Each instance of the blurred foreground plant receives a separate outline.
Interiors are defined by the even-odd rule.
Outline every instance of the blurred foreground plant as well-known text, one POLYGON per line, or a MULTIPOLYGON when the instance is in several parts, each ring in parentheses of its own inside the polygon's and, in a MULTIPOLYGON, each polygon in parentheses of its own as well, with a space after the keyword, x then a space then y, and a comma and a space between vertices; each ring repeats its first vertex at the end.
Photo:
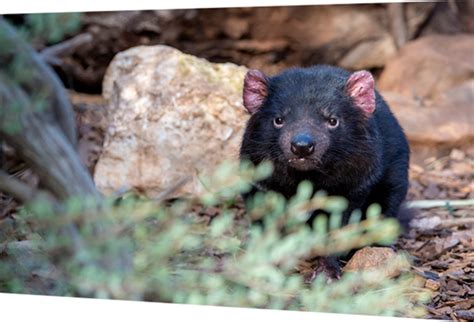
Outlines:
POLYGON ((373 243, 390 244, 398 237, 398 223, 392 219, 382 219, 377 205, 370 208, 366 220, 360 222, 360 213, 353 213, 350 224, 341 228, 341 215, 346 206, 344 199, 317 193, 313 196, 311 185, 303 181, 295 198, 287 202, 281 195, 271 192, 257 194, 244 216, 237 202, 239 194, 250 189, 252 181, 262 179, 271 173, 271 165, 263 164, 254 169, 250 166, 224 163, 213 176, 200 179, 209 190, 199 197, 168 202, 159 202, 130 195, 119 201, 108 199, 101 208, 87 207, 85 199, 69 199, 64 204, 64 213, 58 216, 46 200, 33 202, 25 207, 19 217, 24 219, 25 238, 29 243, 23 251, 16 241, 1 241, 5 258, 0 270, 0 291, 15 292, 30 292, 28 274, 20 274, 20 266, 25 265, 19 254, 25 251, 46 256, 55 267, 33 267, 34 276, 50 281, 39 292, 66 295, 170 302, 316 311, 405 316, 419 316, 425 314, 420 304, 429 299, 429 294, 412 286, 413 276, 406 272, 394 280, 387 278, 382 269, 368 272, 345 273, 341 279, 328 284, 321 275, 310 285, 305 284, 301 275, 296 270, 298 263, 307 256, 338 254, 373 243), (108 261, 115 264, 124 248, 132 254, 132 273, 108 269, 108 261), (78 253, 73 246, 74 240, 59 232, 72 223, 79 227, 80 236, 88 243, 78 253), (329 220, 323 216, 318 217, 312 231, 305 223, 311 209, 324 209, 332 214, 329 220), (208 223, 199 220, 198 209, 204 212, 210 206, 218 206, 221 212, 208 223), (98 238, 94 230, 98 221, 109 229, 98 238), (55 279, 66 281, 67 288, 54 288, 55 279), (261 218, 264 225, 252 225, 250 218, 261 218), (103 265, 93 266, 83 265, 88 262, 102 261, 103 265))
POLYGON ((81 26, 81 19, 82 13, 76 13, 72 12, 70 13, 53 13, 31 14, 25 15, 25 20, 22 26, 18 28, 22 35, 32 43, 55 43, 61 41, 67 36, 79 30, 81 26))

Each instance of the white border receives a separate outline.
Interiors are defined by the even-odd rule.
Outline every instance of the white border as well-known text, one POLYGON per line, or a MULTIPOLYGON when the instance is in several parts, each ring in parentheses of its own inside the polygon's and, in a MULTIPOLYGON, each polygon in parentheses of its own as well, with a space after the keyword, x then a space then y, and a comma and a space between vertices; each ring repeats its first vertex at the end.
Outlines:
POLYGON ((0 314, 2 321, 66 321, 71 322, 106 321, 138 321, 142 322, 149 321, 157 321, 164 322, 179 321, 196 322, 200 321, 211 322, 251 322, 255 321, 288 322, 332 322, 339 321, 362 322, 392 322, 415 321, 428 321, 430 320, 383 317, 376 316, 337 314, 256 309, 174 304, 109 300, 27 295, 9 294, 0 293, 1 312, 0 314))
MULTIPOLYGON (((73 12, 102 11, 142 10, 172 9, 189 8, 247 7, 264 6, 279 6, 302 5, 362 3, 376 3, 403 2, 399 0, 382 0, 378 1, 364 0, 353 1, 347 0, 299 0, 295 1, 285 0, 203 0, 199 1, 181 0, 166 1, 148 0, 120 1, 96 0, 81 0, 77 1, 69 0, 48 0, 44 1, 36 0, 16 0, 12 1, 6 0, 1 0, 0 10, 0 14, 25 13, 73 12)), ((410 0, 404 2, 416 2, 416 0, 410 0)))

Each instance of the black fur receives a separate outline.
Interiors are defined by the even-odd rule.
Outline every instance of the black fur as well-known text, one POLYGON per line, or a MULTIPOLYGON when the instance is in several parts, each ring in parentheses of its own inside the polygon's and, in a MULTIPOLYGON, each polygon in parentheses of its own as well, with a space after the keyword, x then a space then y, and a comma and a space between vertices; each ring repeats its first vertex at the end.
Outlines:
MULTIPOLYGON (((345 90, 346 83, 351 73, 336 67, 320 65, 309 68, 293 68, 267 79, 268 94, 262 106, 250 118, 247 124, 241 148, 241 159, 249 159, 254 165, 266 160, 272 160, 275 170, 271 177, 261 182, 257 186, 264 189, 280 192, 287 198, 293 196, 299 183, 303 180, 311 181, 316 191, 324 190, 330 195, 344 196, 349 202, 349 207, 343 216, 346 223, 350 214, 355 208, 364 211, 372 203, 381 204, 383 215, 398 218, 405 227, 410 219, 405 217, 399 219, 400 207, 407 193, 408 181, 409 147, 402 129, 380 94, 376 92, 376 110, 369 117, 356 107, 345 90), (284 142, 288 143, 288 138, 297 134, 303 127, 315 136, 316 156, 308 168, 297 169, 289 165, 288 158, 290 152, 284 142), (335 115, 340 121, 339 127, 331 130, 327 128, 327 118, 335 115), (282 128, 276 128, 272 121, 277 117, 281 117, 285 120, 282 128)), ((254 194, 259 189, 255 188, 244 199, 254 194)))

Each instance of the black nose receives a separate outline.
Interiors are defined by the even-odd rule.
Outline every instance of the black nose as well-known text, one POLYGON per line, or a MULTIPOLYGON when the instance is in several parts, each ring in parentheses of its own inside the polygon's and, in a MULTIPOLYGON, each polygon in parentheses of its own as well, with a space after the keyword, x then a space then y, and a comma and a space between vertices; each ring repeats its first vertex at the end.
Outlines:
POLYGON ((311 155, 314 151, 314 142, 312 136, 311 136, 307 134, 297 134, 293 139, 291 143, 291 152, 300 157, 305 157, 311 155))

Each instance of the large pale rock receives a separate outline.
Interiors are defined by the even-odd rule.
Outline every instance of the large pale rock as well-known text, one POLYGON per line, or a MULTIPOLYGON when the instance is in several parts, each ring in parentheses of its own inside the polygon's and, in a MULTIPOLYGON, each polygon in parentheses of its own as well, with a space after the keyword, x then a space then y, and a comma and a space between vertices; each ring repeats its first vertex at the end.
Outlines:
POLYGON ((233 64, 214 64, 185 54, 168 46, 134 47, 118 54, 113 60, 108 69, 104 80, 103 94, 108 104, 110 125, 107 132, 103 151, 95 170, 95 181, 99 189, 107 194, 121 188, 132 188, 153 197, 168 189, 184 178, 190 178, 189 182, 176 191, 174 195, 199 194, 204 188, 197 176, 210 174, 220 162, 226 159, 237 159, 243 130, 247 116, 243 107, 241 98, 243 79, 246 69, 233 64))
POLYGON ((427 145, 438 145, 446 147, 459 146, 474 141, 474 35, 448 35, 439 35, 423 37, 406 45, 401 51, 397 58, 388 63, 382 74, 378 83, 378 87, 400 121, 412 143, 427 145))
POLYGON ((437 95, 451 88, 458 86, 474 77, 474 35, 461 34, 459 35, 436 35, 423 37, 410 43, 403 47, 399 55, 387 64, 378 82, 378 86, 381 90, 395 92, 410 98, 425 99, 432 99, 437 95))
POLYGON ((453 147, 460 146, 474 142, 474 79, 449 90, 437 95, 431 100, 422 101, 391 92, 382 92, 383 96, 400 122, 410 142, 417 145, 453 147))

